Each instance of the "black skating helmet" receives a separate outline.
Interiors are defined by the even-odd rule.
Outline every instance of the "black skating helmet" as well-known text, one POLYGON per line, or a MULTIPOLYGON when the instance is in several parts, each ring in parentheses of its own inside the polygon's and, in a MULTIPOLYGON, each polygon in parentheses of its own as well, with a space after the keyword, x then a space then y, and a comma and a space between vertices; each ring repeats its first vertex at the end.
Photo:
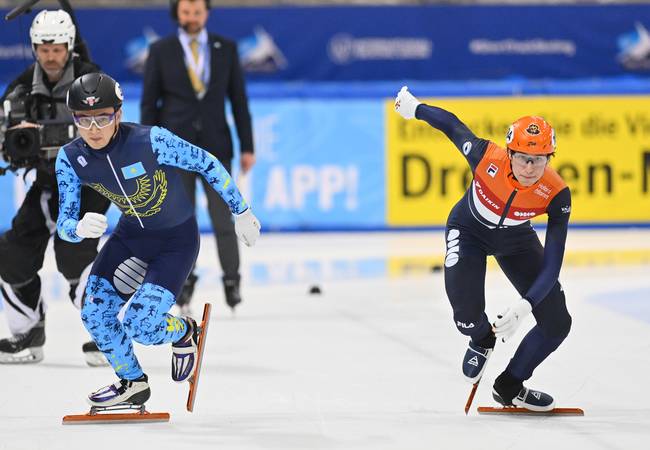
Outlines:
POLYGON ((123 101, 123 97, 121 89, 118 83, 111 77, 103 73, 90 73, 77 78, 72 84, 68 91, 66 103, 68 108, 73 111, 87 111, 111 107, 116 111, 121 107, 123 101))

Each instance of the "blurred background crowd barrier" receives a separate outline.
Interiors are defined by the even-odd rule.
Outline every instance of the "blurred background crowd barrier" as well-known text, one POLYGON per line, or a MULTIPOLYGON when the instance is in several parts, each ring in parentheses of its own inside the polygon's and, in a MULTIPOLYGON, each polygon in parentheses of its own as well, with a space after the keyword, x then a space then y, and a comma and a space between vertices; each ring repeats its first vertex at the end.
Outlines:
MULTIPOLYGON (((266 230, 366 230, 440 227, 470 180, 465 161, 444 136, 422 122, 401 120, 392 110, 393 97, 405 83, 419 99, 454 111, 475 133, 503 145, 507 125, 524 114, 544 115, 556 129, 559 150, 552 164, 573 189, 573 226, 650 226, 650 3, 508 3, 354 2, 213 1, 208 30, 236 40, 247 78, 258 163, 242 185, 266 230)), ((96 62, 124 86, 126 120, 138 122, 142 71, 149 43, 176 31, 165 1, 73 1, 82 33, 96 62)), ((3 24, 0 33, 0 83, 4 86, 33 61, 27 37, 33 13, 3 24)), ((7 228, 26 189, 22 176, 0 176, 0 231, 7 228)), ((202 230, 210 230, 208 215, 201 209, 199 219, 202 230)), ((16 2, 0 1, 4 15, 16 2)), ((38 10, 58 3, 45 1, 38 4, 38 10)))

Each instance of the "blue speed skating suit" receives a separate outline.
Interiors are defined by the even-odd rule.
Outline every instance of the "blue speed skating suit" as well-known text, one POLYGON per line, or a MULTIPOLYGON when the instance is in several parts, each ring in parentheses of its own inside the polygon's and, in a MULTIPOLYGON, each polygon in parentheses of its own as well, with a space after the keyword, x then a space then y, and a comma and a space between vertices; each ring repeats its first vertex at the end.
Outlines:
POLYGON ((75 232, 78 223, 81 186, 88 185, 113 202, 123 212, 116 228, 101 250, 93 265, 85 293, 85 301, 81 311, 83 323, 120 378, 133 381, 142 376, 143 372, 133 352, 132 340, 147 345, 176 342, 185 335, 187 325, 184 319, 168 314, 198 255, 199 235, 193 208, 185 192, 178 169, 200 173, 228 204, 233 215, 243 213, 248 207, 230 176, 218 160, 207 152, 181 139, 165 129, 121 122, 115 136, 105 148, 98 150, 92 149, 81 139, 77 139, 61 148, 57 157, 56 172, 60 195, 57 228, 59 236, 66 241, 78 242, 82 240, 75 232), (129 299, 123 320, 118 320, 118 314, 129 299))

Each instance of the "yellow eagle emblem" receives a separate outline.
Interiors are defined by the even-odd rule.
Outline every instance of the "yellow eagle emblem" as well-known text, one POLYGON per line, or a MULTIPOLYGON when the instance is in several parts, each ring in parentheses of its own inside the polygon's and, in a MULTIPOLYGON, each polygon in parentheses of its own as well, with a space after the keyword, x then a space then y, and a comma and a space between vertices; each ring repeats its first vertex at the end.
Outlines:
POLYGON ((150 217, 160 212, 162 204, 167 195, 167 182, 165 172, 159 169, 155 171, 153 178, 153 187, 151 178, 147 175, 136 178, 137 187, 136 192, 127 198, 122 195, 116 194, 110 191, 100 183, 93 183, 89 186, 118 206, 124 215, 133 216, 134 213, 129 204, 129 200, 139 217, 150 217))

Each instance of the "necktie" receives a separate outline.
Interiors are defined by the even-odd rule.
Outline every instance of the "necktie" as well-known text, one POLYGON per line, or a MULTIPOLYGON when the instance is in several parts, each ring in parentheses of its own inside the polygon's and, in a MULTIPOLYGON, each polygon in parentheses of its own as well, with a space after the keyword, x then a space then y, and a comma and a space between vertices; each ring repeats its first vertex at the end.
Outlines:
MULTIPOLYGON (((188 65, 188 74, 193 88, 197 94, 201 94, 205 90, 205 86, 200 77, 200 74, 196 73, 192 65, 188 65)), ((198 65, 199 57, 199 42, 195 39, 190 40, 190 47, 195 66, 198 65)))

